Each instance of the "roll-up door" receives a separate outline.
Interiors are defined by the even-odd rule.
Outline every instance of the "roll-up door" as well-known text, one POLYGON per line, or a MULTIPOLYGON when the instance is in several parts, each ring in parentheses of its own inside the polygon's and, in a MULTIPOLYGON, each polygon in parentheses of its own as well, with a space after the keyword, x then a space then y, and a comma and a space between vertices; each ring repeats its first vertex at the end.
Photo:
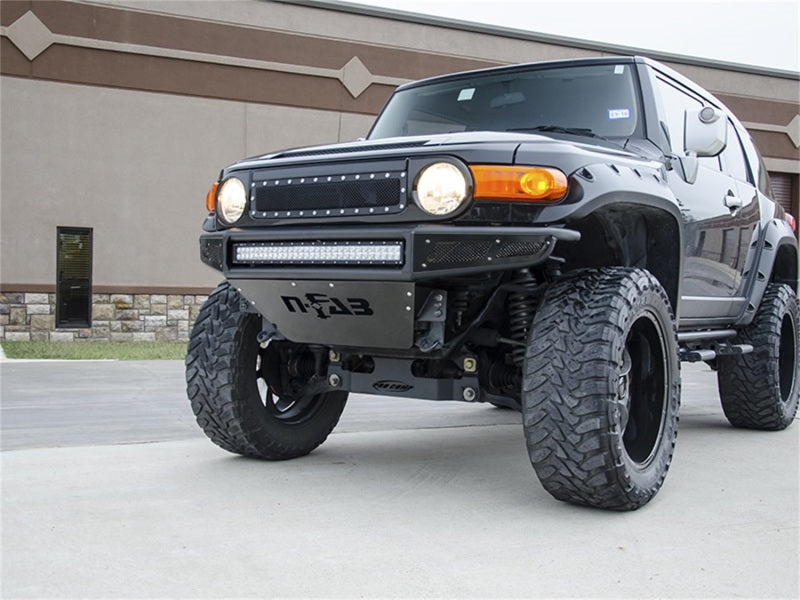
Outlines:
POLYGON ((797 176, 786 173, 770 173, 771 186, 775 200, 788 212, 799 217, 795 201, 795 195, 794 184, 797 176))

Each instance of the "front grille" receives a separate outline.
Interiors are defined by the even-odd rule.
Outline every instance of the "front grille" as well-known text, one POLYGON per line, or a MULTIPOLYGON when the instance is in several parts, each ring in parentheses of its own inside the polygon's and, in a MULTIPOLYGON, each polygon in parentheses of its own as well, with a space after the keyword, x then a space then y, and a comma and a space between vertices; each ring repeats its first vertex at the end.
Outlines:
POLYGON ((375 208, 395 205, 399 201, 401 184, 399 179, 382 179, 375 181, 345 181, 317 183, 306 185, 271 185, 255 188, 255 210, 262 213, 270 211, 300 211, 336 209, 375 208))
POLYGON ((367 164, 337 167, 326 167, 323 172, 296 169, 286 170, 262 171, 254 173, 250 195, 250 216, 255 220, 268 219, 301 218, 388 214, 400 212, 405 208, 407 193, 407 176, 404 163, 391 165, 385 163, 367 164))

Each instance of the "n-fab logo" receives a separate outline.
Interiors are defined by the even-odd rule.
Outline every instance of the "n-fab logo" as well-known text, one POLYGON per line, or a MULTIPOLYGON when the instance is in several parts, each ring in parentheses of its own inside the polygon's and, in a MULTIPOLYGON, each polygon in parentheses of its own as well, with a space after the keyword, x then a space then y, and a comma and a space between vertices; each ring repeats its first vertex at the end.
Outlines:
POLYGON ((348 298, 342 299, 319 293, 307 293, 303 298, 294 296, 280 296, 289 313, 304 313, 315 312, 318 318, 325 319, 335 316, 347 315, 352 316, 370 316, 374 314, 367 300, 362 298, 348 298))

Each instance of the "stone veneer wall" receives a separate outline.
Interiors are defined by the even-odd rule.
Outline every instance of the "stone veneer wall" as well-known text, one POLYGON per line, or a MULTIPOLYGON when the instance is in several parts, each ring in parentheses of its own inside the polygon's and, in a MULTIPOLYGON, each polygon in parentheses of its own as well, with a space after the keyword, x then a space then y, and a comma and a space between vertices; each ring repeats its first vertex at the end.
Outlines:
POLYGON ((207 295, 121 294, 93 294, 92 323, 90 328, 68 329, 55 327, 55 293, 23 293, 5 292, 0 294, 0 341, 68 341, 91 340, 116 341, 164 341, 187 340, 191 328, 203 302, 207 299, 207 295))

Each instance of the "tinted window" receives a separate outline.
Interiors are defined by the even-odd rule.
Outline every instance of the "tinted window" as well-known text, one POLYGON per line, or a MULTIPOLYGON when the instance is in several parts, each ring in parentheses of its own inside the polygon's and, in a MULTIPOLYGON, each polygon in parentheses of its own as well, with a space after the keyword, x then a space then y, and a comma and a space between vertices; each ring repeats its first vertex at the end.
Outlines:
POLYGON ((677 155, 683 155, 685 150, 684 120, 685 110, 695 110, 702 107, 702 102, 693 96, 658 77, 657 82, 666 120, 664 124, 667 128, 672 152, 677 155))
POLYGON ((758 189, 767 196, 772 197, 772 190, 770 184, 770 179, 762 158, 751 137, 746 133, 741 139, 753 177, 753 181, 757 182, 758 189))
POLYGON ((574 129, 586 129, 604 137, 628 137, 636 133, 639 122, 639 103, 631 65, 615 65, 611 64, 531 70, 512 70, 501 73, 475 74, 449 81, 419 85, 395 93, 378 119, 370 135, 370 139, 467 131, 532 131, 539 127, 553 126, 574 129))
POLYGON ((725 171, 730 175, 735 178, 742 181, 750 181, 749 172, 739 138, 733 125, 728 121, 727 144, 721 155, 721 157, 725 171))

